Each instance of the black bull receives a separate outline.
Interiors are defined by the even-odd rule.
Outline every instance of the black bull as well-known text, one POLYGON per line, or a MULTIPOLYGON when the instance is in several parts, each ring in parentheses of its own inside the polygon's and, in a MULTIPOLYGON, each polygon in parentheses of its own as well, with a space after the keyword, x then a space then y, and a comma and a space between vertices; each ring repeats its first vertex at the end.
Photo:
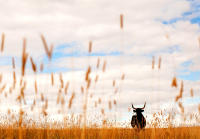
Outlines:
POLYGON ((134 107, 132 104, 133 112, 134 112, 137 114, 132 116, 131 125, 134 129, 135 126, 138 126, 136 127, 140 129, 145 128, 146 124, 146 120, 142 113, 144 110, 146 103, 146 101, 143 108, 134 108, 134 107))

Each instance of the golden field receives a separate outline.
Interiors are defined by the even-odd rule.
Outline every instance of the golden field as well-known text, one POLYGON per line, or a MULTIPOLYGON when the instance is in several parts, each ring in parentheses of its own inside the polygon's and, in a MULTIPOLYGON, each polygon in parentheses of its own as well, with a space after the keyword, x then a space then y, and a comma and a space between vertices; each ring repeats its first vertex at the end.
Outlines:
POLYGON ((56 129, 28 128, 20 128, 22 129, 16 128, 17 129, 9 128, 1 128, 0 131, 0 138, 16 138, 14 139, 21 138, 30 138, 41 139, 45 138, 50 139, 69 138, 73 138, 78 139, 82 137, 82 138, 86 138, 90 139, 96 138, 100 138, 105 139, 103 138, 116 139, 114 138, 121 139, 130 139, 145 138, 149 139, 150 138, 162 139, 163 138, 174 139, 187 138, 196 139, 200 137, 200 127, 182 127, 178 128, 149 128, 139 131, 135 129, 125 128, 87 128, 85 132, 85 136, 83 137, 83 129, 81 128, 72 128, 56 129))

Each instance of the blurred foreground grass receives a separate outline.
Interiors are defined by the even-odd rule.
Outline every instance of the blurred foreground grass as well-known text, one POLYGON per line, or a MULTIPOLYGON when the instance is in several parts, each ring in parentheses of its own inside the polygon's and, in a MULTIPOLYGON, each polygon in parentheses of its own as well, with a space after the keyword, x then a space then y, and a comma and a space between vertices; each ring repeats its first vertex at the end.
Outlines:
MULTIPOLYGON (((176 128, 149 128, 139 131, 135 129, 129 128, 88 128, 85 130, 85 134, 84 138, 92 138, 90 139, 97 138, 105 138, 109 139, 116 138, 124 139, 143 138, 154 138, 158 139, 163 138, 175 139, 186 138, 200 138, 200 127, 180 127, 176 128)), ((0 138, 24 138, 29 139, 33 138, 38 139, 48 138, 50 139, 69 138, 77 138, 77 139, 81 138, 81 137, 83 133, 83 128, 65 128, 61 129, 39 128, 15 128, 9 127, 11 128, 1 128, 0 131, 0 138)))

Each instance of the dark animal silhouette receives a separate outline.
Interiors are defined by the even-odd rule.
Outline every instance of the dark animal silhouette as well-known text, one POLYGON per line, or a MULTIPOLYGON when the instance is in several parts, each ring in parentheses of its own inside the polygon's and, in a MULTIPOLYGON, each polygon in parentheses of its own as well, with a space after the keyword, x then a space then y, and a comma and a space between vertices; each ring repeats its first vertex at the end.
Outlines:
POLYGON ((146 124, 146 120, 142 113, 143 111, 144 113, 144 109, 146 105, 146 101, 143 108, 135 108, 132 103, 133 112, 137 114, 132 116, 131 125, 133 127, 133 129, 136 125, 138 129, 142 129, 145 128, 146 124))

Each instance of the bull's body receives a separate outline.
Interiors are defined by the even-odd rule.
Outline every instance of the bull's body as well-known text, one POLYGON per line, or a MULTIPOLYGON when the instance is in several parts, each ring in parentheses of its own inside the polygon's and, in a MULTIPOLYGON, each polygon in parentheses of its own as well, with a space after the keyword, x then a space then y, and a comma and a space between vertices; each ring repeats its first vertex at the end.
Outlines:
POLYGON ((140 129, 145 128, 146 124, 146 120, 142 113, 143 111, 144 113, 144 107, 145 109, 146 101, 143 108, 135 108, 132 103, 133 112, 137 114, 132 116, 131 125, 133 127, 133 129, 136 125, 138 129, 140 129))
POLYGON ((146 120, 143 115, 140 117, 136 116, 138 115, 133 115, 132 118, 131 122, 131 126, 134 128, 136 125, 137 127, 137 128, 141 129, 145 127, 146 125, 146 120))

